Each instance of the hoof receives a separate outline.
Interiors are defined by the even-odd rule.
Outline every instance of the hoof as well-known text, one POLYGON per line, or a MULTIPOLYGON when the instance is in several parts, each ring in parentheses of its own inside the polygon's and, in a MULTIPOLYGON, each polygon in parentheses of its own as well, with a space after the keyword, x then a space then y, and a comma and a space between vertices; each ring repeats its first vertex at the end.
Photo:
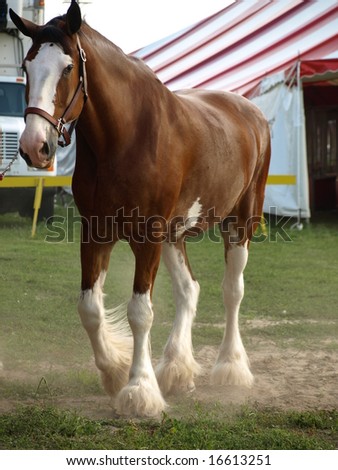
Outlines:
POLYGON ((227 362, 217 363, 214 367, 211 374, 211 383, 215 385, 228 385, 243 386, 248 388, 252 387, 254 382, 254 378, 246 362, 236 361, 232 362, 227 362))
POLYGON ((189 366, 180 361, 165 362, 163 359, 157 366, 155 371, 158 383, 164 396, 179 392, 191 392, 195 390, 194 377, 200 373, 200 366, 193 360, 189 366))
POLYGON ((126 417, 155 417, 161 414, 166 408, 166 404, 156 383, 156 386, 145 379, 141 379, 134 383, 131 383, 124 387, 119 393, 116 398, 116 412, 120 415, 126 417))

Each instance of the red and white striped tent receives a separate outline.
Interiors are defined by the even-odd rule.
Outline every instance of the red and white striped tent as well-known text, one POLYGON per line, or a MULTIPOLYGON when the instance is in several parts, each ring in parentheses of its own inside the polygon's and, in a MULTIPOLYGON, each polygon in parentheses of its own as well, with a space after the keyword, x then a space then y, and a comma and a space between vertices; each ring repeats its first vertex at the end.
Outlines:
MULTIPOLYGON (((291 188, 284 185, 269 186, 267 192, 268 204, 277 206, 276 212, 283 215, 310 217, 310 208, 313 191, 312 175, 308 176, 308 164, 306 146, 305 109, 318 99, 315 87, 327 85, 326 101, 317 105, 338 106, 338 0, 303 1, 299 0, 247 0, 235 2, 213 15, 179 32, 136 51, 134 55, 144 60, 154 71, 162 82, 172 90, 184 88, 200 88, 224 90, 238 93, 255 100, 267 115, 272 127, 272 137, 277 136, 273 125, 278 120, 268 107, 272 99, 277 100, 284 109, 289 108, 291 113, 285 113, 284 118, 293 121, 294 135, 279 136, 278 145, 273 143, 273 151, 270 174, 293 173, 296 177, 297 184, 291 188), (283 151, 277 148, 286 139, 290 141, 283 151), (275 94, 260 98, 273 90, 275 94), (290 201, 285 198, 285 193, 290 193, 290 201), (308 87, 309 92, 303 91, 308 87)), ((288 127, 288 132, 292 132, 289 126, 279 124, 279 128, 288 127)), ((338 156, 335 170, 338 176, 338 156)), ((274 106, 274 113, 279 113, 279 109, 274 106)))

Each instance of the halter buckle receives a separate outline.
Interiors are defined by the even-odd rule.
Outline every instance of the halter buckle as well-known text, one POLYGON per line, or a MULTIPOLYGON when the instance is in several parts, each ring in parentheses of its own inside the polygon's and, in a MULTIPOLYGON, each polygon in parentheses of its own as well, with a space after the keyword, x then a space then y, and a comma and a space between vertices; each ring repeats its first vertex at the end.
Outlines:
POLYGON ((59 118, 57 121, 57 125, 55 127, 59 135, 59 136, 63 135, 66 129, 65 126, 65 121, 64 123, 63 118, 59 118))
POLYGON ((74 122, 70 125, 70 131, 68 131, 66 127, 66 123, 62 117, 57 120, 57 124, 55 125, 55 129, 57 130, 59 137, 63 137, 63 140, 58 140, 58 145, 62 147, 64 147, 68 146, 71 142, 71 134, 76 123, 76 121, 72 121, 74 122))
POLYGON ((82 61, 82 62, 86 62, 87 61, 86 54, 83 48, 81 47, 79 47, 79 54, 82 61))

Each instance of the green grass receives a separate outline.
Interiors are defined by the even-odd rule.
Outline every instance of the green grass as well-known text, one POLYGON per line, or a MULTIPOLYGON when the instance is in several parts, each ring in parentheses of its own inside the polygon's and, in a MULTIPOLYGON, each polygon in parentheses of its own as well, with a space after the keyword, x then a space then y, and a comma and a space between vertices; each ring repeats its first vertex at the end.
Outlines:
POLYGON ((222 410, 216 409, 207 412, 197 405, 192 415, 185 420, 174 419, 163 413, 161 421, 90 420, 69 411, 62 411, 49 407, 20 407, 15 414, 0 415, 0 449, 91 449, 95 450, 112 449, 126 450, 131 449, 190 449, 219 450, 226 449, 284 449, 303 450, 336 449, 338 437, 338 413, 334 411, 281 413, 273 410, 259 410, 242 408, 237 415, 224 416, 222 410))
MULTIPOLYGON (((250 406, 229 411, 217 403, 212 406, 193 402, 184 406, 178 405, 173 416, 164 414, 161 421, 90 420, 74 412, 61 410, 57 400, 69 397, 104 396, 92 362, 92 351, 76 311, 80 282, 79 235, 76 212, 69 211, 68 240, 52 239, 56 232, 40 223, 34 240, 30 236, 31 222, 16 215, 0 216, 0 300, 0 359, 5 370, 15 371, 11 379, 0 378, 0 398, 24 405, 16 410, 0 414, 0 448, 17 449, 131 449, 194 449, 237 449, 329 449, 338 448, 337 411, 316 410, 287 412, 250 406)), ((253 348, 259 348, 260 341, 271 342, 283 350, 289 347, 299 350, 320 350, 329 353, 338 349, 337 298, 338 263, 338 221, 333 219, 312 222, 301 231, 291 230, 288 223, 283 240, 279 227, 269 226, 269 239, 251 244, 249 260, 245 273, 245 296, 241 308, 241 329, 245 343, 253 348)), ((218 325, 224 322, 221 286, 224 271, 223 248, 215 233, 212 242, 208 237, 189 243, 188 250, 193 271, 202 286, 193 339, 195 349, 219 345, 223 332, 218 325)), ((128 246, 120 242, 114 249, 105 288, 107 308, 127 301, 131 296, 134 261, 128 246)), ((155 318, 152 333, 153 356, 159 357, 175 316, 169 276, 161 264, 156 281, 154 297, 155 318)), ((58 215, 65 216, 65 209, 58 207, 58 215)), ((59 234, 64 235, 64 226, 59 224, 59 234)))

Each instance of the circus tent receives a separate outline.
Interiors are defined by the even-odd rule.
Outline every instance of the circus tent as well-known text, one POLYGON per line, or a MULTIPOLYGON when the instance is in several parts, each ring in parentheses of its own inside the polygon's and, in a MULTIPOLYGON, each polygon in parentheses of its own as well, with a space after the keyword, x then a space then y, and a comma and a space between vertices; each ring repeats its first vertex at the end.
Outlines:
POLYGON ((267 188, 265 211, 302 218, 310 218, 311 211, 333 209, 337 207, 338 192, 337 188, 338 166, 337 144, 338 120, 338 0, 309 1, 291 0, 247 0, 235 2, 212 16, 179 32, 136 51, 134 55, 144 60, 154 71, 162 82, 172 90, 184 88, 200 88, 230 91, 243 95, 255 102, 267 116, 270 124, 272 140, 272 160, 270 168, 270 183, 267 188))

